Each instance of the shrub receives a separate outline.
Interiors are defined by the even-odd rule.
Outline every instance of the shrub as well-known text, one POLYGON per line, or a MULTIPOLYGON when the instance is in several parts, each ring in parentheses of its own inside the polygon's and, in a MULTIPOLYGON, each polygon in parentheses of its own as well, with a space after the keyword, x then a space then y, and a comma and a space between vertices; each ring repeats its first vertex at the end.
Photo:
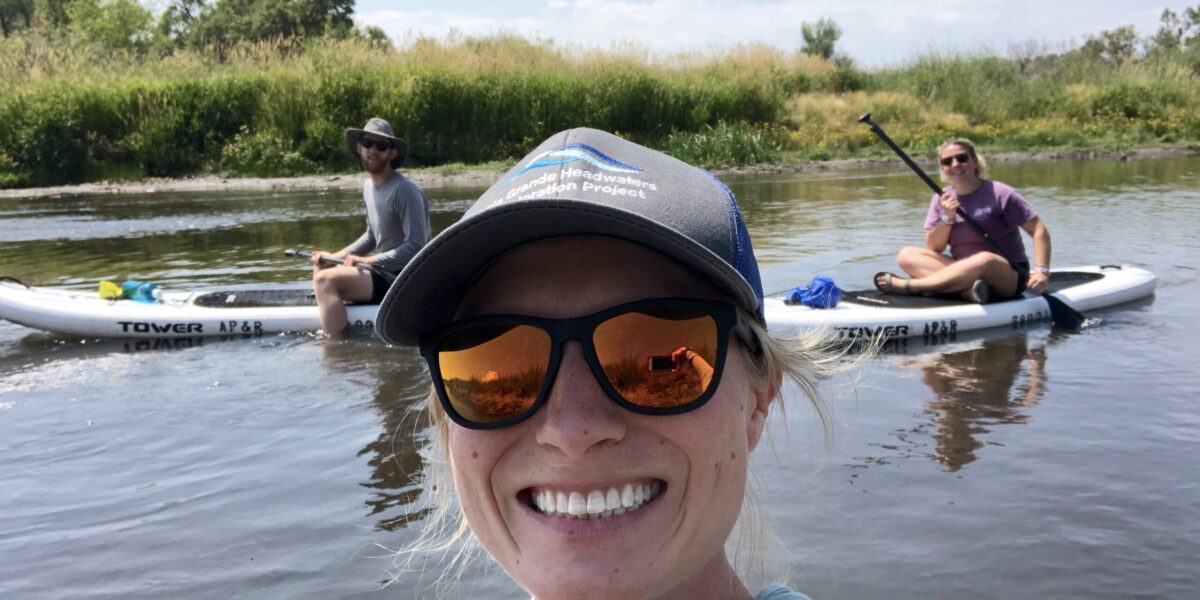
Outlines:
POLYGON ((669 135, 663 149, 667 153, 683 161, 708 167, 776 163, 781 160, 783 147, 786 140, 786 131, 777 126, 766 126, 741 123, 728 124, 720 121, 716 126, 705 126, 701 132, 680 132, 669 135))
POLYGON ((291 143, 276 136, 264 133, 251 133, 244 128, 229 144, 225 145, 221 152, 220 165, 222 171, 230 175, 239 176, 256 176, 260 177, 293 176, 317 172, 318 165, 291 148, 291 143))

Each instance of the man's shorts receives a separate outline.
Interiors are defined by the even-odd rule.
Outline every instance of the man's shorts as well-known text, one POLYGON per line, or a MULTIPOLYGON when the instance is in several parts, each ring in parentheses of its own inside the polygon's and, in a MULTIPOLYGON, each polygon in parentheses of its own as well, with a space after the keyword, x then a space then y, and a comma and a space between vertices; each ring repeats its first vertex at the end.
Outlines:
POLYGON ((369 304, 377 304, 381 303, 391 284, 385 278, 374 271, 370 271, 372 283, 372 295, 369 304))

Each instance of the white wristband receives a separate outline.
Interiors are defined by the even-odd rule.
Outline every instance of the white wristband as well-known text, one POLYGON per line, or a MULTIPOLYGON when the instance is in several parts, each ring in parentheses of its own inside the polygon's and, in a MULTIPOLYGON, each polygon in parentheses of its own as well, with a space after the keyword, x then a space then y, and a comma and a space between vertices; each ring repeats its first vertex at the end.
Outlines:
POLYGON ((942 223, 949 225, 953 225, 955 222, 955 218, 951 215, 943 214, 940 219, 942 223))

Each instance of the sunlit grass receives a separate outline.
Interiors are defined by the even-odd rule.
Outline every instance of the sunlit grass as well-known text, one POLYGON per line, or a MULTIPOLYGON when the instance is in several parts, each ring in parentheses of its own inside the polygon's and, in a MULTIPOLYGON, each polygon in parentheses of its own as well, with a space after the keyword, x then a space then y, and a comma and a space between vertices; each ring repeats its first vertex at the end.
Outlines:
POLYGON ((354 166, 342 147, 343 129, 378 115, 387 118, 411 144, 409 167, 446 165, 445 172, 490 161, 510 163, 555 131, 580 126, 602 128, 708 167, 876 155, 888 152, 856 119, 867 111, 911 152, 929 152, 950 135, 967 135, 995 150, 1095 147, 1119 149, 1162 144, 1188 145, 1200 142, 1200 78, 1195 67, 1173 60, 1146 60, 1118 67, 1064 60, 1028 73, 1014 61, 994 56, 926 54, 901 67, 869 72, 757 43, 713 51, 662 56, 628 43, 605 49, 572 48, 506 34, 480 38, 454 34, 442 39, 413 38, 392 49, 352 40, 277 41, 159 57, 112 51, 36 36, 13 36, 0 46, 0 187, 81 181, 114 176, 177 176, 203 172, 269 176, 352 170, 354 166))

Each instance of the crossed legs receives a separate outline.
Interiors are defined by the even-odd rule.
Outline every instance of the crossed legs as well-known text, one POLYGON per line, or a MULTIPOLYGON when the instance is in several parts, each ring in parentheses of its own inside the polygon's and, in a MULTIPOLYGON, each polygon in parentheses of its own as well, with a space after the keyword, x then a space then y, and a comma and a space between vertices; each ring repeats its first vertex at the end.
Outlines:
POLYGON ((373 290, 372 278, 368 271, 342 265, 313 270, 313 288, 318 303, 321 327, 326 334, 333 336, 339 335, 346 329, 348 322, 344 302, 349 301, 365 302, 371 299, 373 290))
MULTIPOLYGON (((1017 274, 1004 258, 992 252, 980 252, 957 261, 923 247, 905 247, 897 254, 897 260, 901 268, 911 276, 906 288, 913 293, 936 293, 949 294, 967 291, 976 280, 984 280, 999 298, 1015 295, 1018 281, 1017 274)), ((894 282, 898 288, 901 282, 894 282)))

